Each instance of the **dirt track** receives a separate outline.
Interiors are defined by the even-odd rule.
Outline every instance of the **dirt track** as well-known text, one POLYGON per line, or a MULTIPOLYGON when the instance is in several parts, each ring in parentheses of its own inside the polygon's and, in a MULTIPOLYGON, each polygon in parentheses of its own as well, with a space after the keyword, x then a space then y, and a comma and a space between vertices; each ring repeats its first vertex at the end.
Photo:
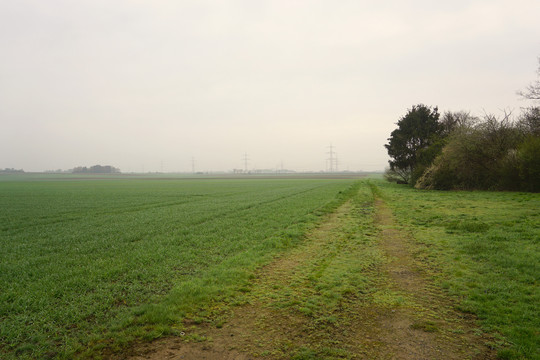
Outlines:
MULTIPOLYGON (((343 302, 333 314, 337 320, 333 325, 318 326, 300 312, 276 307, 276 299, 283 296, 284 285, 298 283, 304 264, 325 251, 329 243, 345 231, 355 222, 355 205, 350 202, 342 206, 315 230, 311 232, 303 244, 262 269, 255 281, 249 303, 232 308, 224 324, 186 322, 186 336, 165 339, 137 346, 130 353, 119 358, 132 359, 289 359, 295 356, 300 359, 336 358, 367 359, 493 359, 495 354, 484 345, 485 339, 475 333, 475 320, 454 310, 452 302, 425 277, 422 264, 416 262, 412 255, 413 246, 408 234, 397 225, 391 211, 380 198, 375 203, 376 244, 384 259, 377 267, 370 270, 376 289, 366 297, 356 297, 343 302), (323 356, 301 350, 316 348, 322 344, 338 349, 333 355, 323 356)), ((300 292, 310 293, 314 291, 307 282, 300 292)))

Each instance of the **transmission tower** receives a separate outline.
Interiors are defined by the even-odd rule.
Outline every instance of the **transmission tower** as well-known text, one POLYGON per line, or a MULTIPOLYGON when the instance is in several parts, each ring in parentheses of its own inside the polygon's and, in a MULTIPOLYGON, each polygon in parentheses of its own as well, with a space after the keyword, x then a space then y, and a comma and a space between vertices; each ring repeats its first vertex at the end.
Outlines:
POLYGON ((247 173, 248 171, 248 160, 249 160, 247 152, 245 153, 244 154, 242 159, 244 163, 244 172, 247 173))
POLYGON ((192 167, 192 173, 195 174, 195 160, 193 156, 192 159, 191 163, 192 167))
POLYGON ((331 144, 328 148, 330 150, 326 153, 330 156, 327 158, 328 164, 328 168, 329 172, 337 172, 338 170, 338 161, 336 152, 334 151, 335 147, 331 144))

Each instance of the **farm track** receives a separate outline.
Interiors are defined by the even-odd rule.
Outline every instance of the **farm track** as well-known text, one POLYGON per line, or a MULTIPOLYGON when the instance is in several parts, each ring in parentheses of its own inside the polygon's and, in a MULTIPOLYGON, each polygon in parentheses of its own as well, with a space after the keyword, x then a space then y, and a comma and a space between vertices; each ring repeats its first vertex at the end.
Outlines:
POLYGON ((495 352, 484 345, 489 340, 477 327, 474 317, 455 310, 454 303, 426 277, 425 265, 416 261, 412 255, 414 248, 409 234, 399 228, 391 211, 382 199, 376 198, 375 205, 377 210, 376 221, 381 230, 379 243, 388 258, 382 269, 388 282, 378 285, 403 298, 403 306, 393 306, 391 310, 384 309, 370 319, 376 322, 375 330, 370 338, 376 337, 383 344, 376 359, 395 359, 399 360, 422 359, 496 359, 495 352))
POLYGON ((307 236, 303 244, 284 255, 262 269, 254 280, 251 291, 245 295, 244 305, 222 307, 218 318, 227 320, 205 319, 186 319, 183 336, 158 340, 152 343, 137 345, 127 353, 113 358, 134 360, 149 359, 289 359, 295 357, 299 359, 343 358, 348 359, 495 359, 495 353, 484 345, 487 340, 477 330, 475 319, 456 311, 451 300, 427 278, 424 264, 417 262, 412 255, 414 247, 409 234, 398 226, 391 211, 380 197, 375 197, 374 212, 365 211, 361 204, 350 201, 340 207, 307 236), (344 295, 336 307, 328 309, 319 308, 317 314, 307 314, 299 311, 309 298, 317 298, 320 294, 317 279, 354 256, 363 257, 369 251, 382 256, 367 261, 364 270, 370 288, 355 295, 344 295), (355 236, 372 236, 373 249, 350 248, 346 243, 355 236), (374 216, 375 234, 357 234, 360 230, 358 216, 374 216))

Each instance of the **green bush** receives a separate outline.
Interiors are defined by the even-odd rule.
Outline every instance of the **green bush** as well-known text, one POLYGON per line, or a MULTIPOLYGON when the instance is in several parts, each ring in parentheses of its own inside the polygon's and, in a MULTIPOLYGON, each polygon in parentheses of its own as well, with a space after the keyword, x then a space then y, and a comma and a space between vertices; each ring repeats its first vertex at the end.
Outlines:
POLYGON ((456 189, 513 190, 539 191, 540 165, 540 138, 528 132, 520 124, 513 123, 506 117, 500 121, 493 116, 486 116, 485 121, 469 127, 462 127, 453 132, 439 156, 437 156, 431 165, 427 167, 416 183, 416 188, 445 190, 456 189))
POLYGON ((519 175, 521 182, 521 186, 523 190, 534 192, 540 192, 540 136, 530 136, 522 143, 520 145, 517 152, 519 175))

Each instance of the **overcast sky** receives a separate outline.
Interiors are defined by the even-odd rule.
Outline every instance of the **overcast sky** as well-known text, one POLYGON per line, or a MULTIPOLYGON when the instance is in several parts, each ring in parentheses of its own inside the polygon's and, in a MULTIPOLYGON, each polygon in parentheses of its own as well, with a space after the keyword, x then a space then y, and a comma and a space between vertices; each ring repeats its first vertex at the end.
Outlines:
POLYGON ((540 0, 403 1, 369 0, 232 0, 228 1, 138 0, 0 0, 0 166, 35 171, 101 164, 117 166, 123 171, 191 171, 194 158, 196 171, 224 171, 244 167, 243 156, 248 154, 250 168, 286 168, 301 171, 326 169, 330 143, 335 146, 340 170, 383 170, 389 161, 384 146, 397 121, 415 104, 437 105, 441 112, 465 110, 477 115, 509 109, 516 112, 527 103, 515 94, 535 79, 540 53, 540 0))

